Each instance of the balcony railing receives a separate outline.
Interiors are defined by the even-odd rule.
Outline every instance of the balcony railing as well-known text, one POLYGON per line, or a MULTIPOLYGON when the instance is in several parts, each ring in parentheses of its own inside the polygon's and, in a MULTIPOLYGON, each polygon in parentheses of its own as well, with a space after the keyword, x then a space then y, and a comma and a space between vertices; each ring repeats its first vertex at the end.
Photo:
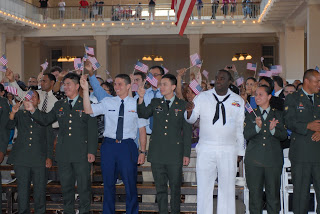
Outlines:
MULTIPOLYGON (((67 6, 63 8, 56 7, 52 7, 44 9, 35 6, 21 0, 0 0, 0 10, 8 12, 16 16, 30 19, 40 23, 46 23, 65 22, 69 23, 73 22, 104 21, 122 21, 145 20, 164 20, 162 21, 171 20, 175 20, 175 12, 171 8, 171 4, 157 4, 154 9, 154 14, 152 14, 152 10, 148 5, 144 4, 136 5, 137 4, 127 5, 109 5, 97 6, 91 5, 85 8, 81 8, 78 6, 67 6)), ((195 5, 190 19, 196 19, 206 20, 215 19, 219 20, 232 19, 236 20, 245 19, 255 19, 259 17, 260 13, 260 2, 256 3, 245 3, 229 4, 225 5, 221 4, 215 4, 205 3, 201 6, 195 5)))

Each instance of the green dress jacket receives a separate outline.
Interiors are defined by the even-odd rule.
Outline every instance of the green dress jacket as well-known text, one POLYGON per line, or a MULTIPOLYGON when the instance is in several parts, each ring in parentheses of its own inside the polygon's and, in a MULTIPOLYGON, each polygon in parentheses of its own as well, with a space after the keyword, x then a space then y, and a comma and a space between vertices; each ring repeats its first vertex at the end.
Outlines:
POLYGON ((10 107, 9 108, 8 100, 5 98, 0 97, 0 152, 3 152, 3 154, 6 154, 10 136, 10 130, 6 128, 7 123, 9 119, 10 107))
POLYGON ((147 119, 153 115, 153 128, 150 140, 148 155, 148 161, 152 163, 171 164, 182 164, 183 157, 190 157, 192 136, 192 125, 187 123, 184 118, 184 113, 186 105, 186 102, 175 97, 175 98, 169 110, 164 98, 156 98, 152 99, 151 103, 146 107, 144 102, 137 107, 138 117, 147 119))
POLYGON ((307 162, 312 163, 320 163, 320 142, 312 141, 311 137, 315 133, 307 128, 307 124, 313 121, 320 119, 320 99, 319 94, 314 94, 314 106, 306 95, 302 90, 298 90, 300 91, 294 93, 287 96, 285 102, 285 109, 284 113, 285 123, 287 128, 292 131, 291 138, 289 154, 290 161, 300 163, 307 162))
POLYGON ((42 126, 30 118, 29 113, 23 110, 19 110, 15 115, 14 120, 9 120, 7 124, 7 129, 14 129, 16 125, 18 132, 17 139, 13 146, 8 159, 8 163, 16 165, 32 167, 36 167, 45 166, 45 162, 48 157, 52 160, 53 156, 53 149, 54 135, 51 126, 42 126))
POLYGON ((285 128, 283 119, 282 112, 274 109, 270 109, 269 113, 265 121, 262 116, 259 108, 253 110, 257 116, 262 118, 262 125, 261 130, 257 134, 256 127, 255 116, 253 112, 249 113, 246 113, 244 128, 244 136, 247 141, 247 146, 245 156, 245 164, 250 165, 261 167, 275 167, 283 165, 283 153, 280 141, 281 141, 287 138, 287 129, 285 128), (274 135, 272 135, 269 128, 270 122, 274 118, 280 122, 276 125, 274 135))
POLYGON ((37 110, 30 116, 43 125, 48 125, 58 120, 59 126, 59 130, 57 143, 56 148, 56 153, 55 157, 56 161, 67 162, 80 162, 87 161, 87 157, 88 153, 96 155, 97 151, 98 144, 98 140, 97 121, 95 117, 92 117, 84 112, 83 105, 83 99, 79 96, 75 104, 71 110, 67 99, 60 100, 56 102, 54 106, 50 112, 46 113, 37 110))

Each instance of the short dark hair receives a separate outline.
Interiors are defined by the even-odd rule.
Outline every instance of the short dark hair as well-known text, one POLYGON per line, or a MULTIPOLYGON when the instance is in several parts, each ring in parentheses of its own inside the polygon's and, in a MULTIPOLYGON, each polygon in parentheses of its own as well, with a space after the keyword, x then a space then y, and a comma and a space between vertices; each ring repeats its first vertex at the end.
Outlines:
POLYGON ((161 66, 155 65, 157 66, 154 66, 150 67, 149 71, 153 69, 159 68, 158 69, 160 70, 162 76, 163 74, 164 76, 164 72, 165 74, 163 67, 161 66))
POLYGON ((56 79, 54 75, 50 73, 45 73, 44 75, 48 76, 49 80, 52 81, 56 82, 56 79))
POLYGON ((227 80, 232 81, 232 79, 233 79, 231 74, 228 70, 222 69, 220 69, 217 74, 220 72, 223 72, 227 74, 229 79, 227 80))
POLYGON ((259 78, 259 82, 263 80, 264 80, 268 83, 271 90, 272 92, 274 89, 274 83, 272 79, 269 77, 263 76, 259 78))
POLYGON ((258 86, 258 88, 264 88, 267 94, 270 95, 271 95, 273 90, 270 90, 272 89, 268 86, 266 85, 260 85, 262 86, 258 86))
POLYGON ((283 88, 283 79, 279 76, 274 76, 273 79, 274 83, 275 81, 279 87, 283 88))
POLYGON ((0 84, 0 92, 4 91, 5 89, 4 90, 4 85, 2 84, 0 84))
POLYGON ((287 84, 284 88, 288 87, 292 87, 296 89, 296 87, 292 84, 287 84))
POLYGON ((143 82, 146 78, 146 74, 140 71, 136 71, 135 73, 134 71, 134 75, 140 75, 142 79, 143 82))
POLYGON ((303 83, 299 83, 296 88, 296 90, 299 90, 299 88, 302 84, 303 86, 303 83))
POLYGON ((246 80, 246 82, 249 80, 254 80, 252 81, 257 82, 256 78, 252 77, 248 77, 246 80))
POLYGON ((66 79, 71 79, 74 83, 79 84, 80 84, 80 76, 77 74, 73 73, 69 73, 65 75, 63 79, 64 82, 66 79))
POLYGON ((38 86, 30 86, 29 85, 28 90, 32 90, 33 91, 38 90, 38 86))
POLYGON ((60 74, 62 72, 62 68, 58 66, 53 66, 50 70, 49 72, 52 73, 56 71, 59 71, 60 74))
POLYGON ((309 69, 305 71, 303 77, 303 81, 306 79, 310 79, 311 77, 311 75, 312 77, 314 73, 318 73, 318 71, 314 69, 309 69))
POLYGON ((129 76, 130 75, 124 74, 119 74, 114 78, 117 79, 115 78, 120 78, 124 80, 126 84, 126 85, 131 84, 131 80, 129 76))
POLYGON ((162 79, 166 78, 169 79, 172 85, 177 85, 177 80, 175 76, 171 74, 166 74, 162 76, 162 79))
POLYGON ((116 93, 112 84, 108 82, 104 82, 100 85, 103 86, 104 85, 108 87, 111 95, 114 96, 116 96, 116 93))

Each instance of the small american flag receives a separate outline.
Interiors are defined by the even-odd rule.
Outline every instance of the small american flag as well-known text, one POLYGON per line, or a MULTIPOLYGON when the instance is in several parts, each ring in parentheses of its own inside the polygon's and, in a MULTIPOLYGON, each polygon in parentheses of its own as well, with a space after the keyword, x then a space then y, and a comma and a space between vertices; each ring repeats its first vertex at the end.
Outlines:
POLYGON ((93 55, 94 57, 94 48, 85 46, 85 50, 86 54, 93 55))
POLYGON ((148 73, 147 78, 146 76, 146 81, 148 81, 152 86, 157 87, 158 81, 151 73, 148 73))
POLYGON ((200 68, 202 63, 198 54, 196 53, 190 56, 190 58, 191 62, 193 66, 196 66, 200 68))
POLYGON ((46 70, 48 66, 48 62, 47 61, 39 66, 43 67, 42 68, 42 71, 45 71, 46 70))
POLYGON ((135 69, 145 73, 147 73, 149 68, 148 66, 144 64, 139 61, 138 61, 135 66, 135 69))
POLYGON ((132 84, 131 89, 133 92, 139 91, 138 90, 139 87, 138 84, 134 84, 136 83, 132 84))
POLYGON ((81 58, 75 58, 74 61, 74 66, 75 70, 79 70, 83 71, 84 67, 83 63, 81 58))
POLYGON ((272 72, 271 71, 261 70, 259 73, 260 78, 261 76, 270 77, 272 76, 272 72))
POLYGON ((208 80, 208 78, 209 72, 205 70, 204 69, 202 73, 207 80, 208 80))
POLYGON ((247 63, 247 70, 249 70, 256 71, 257 67, 257 65, 253 63, 247 63))
POLYGON ((245 78, 241 77, 237 79, 236 82, 236 83, 238 87, 244 83, 244 79, 245 78))
POLYGON ((27 100, 31 100, 32 96, 34 93, 31 89, 25 96, 25 97, 27 100))
POLYGON ((273 76, 280 74, 282 71, 282 66, 280 65, 275 65, 270 67, 270 71, 271 71, 273 76))
POLYGON ((1 59, 0 57, 0 61, 3 65, 7 65, 8 61, 5 55, 6 54, 2 55, 1 59))
POLYGON ((197 95, 202 91, 202 88, 201 87, 195 79, 191 81, 189 85, 189 86, 193 92, 197 95))
POLYGON ((6 72, 7 67, 5 66, 0 66, 0 71, 5 72, 6 72))
POLYGON ((164 72, 164 74, 166 74, 170 71, 168 69, 163 66, 160 66, 163 68, 164 72))
POLYGON ((88 59, 88 55, 86 54, 84 54, 83 61, 86 61, 88 59))
POLYGON ((5 90, 10 93, 14 95, 15 96, 19 95, 17 93, 17 88, 16 88, 12 86, 5 86, 5 90))
POLYGON ((248 101, 245 105, 245 108, 249 113, 253 112, 253 109, 249 103, 248 101))
POLYGON ((101 66, 95 57, 91 57, 89 56, 88 58, 89 60, 92 64, 93 69, 96 70, 101 67, 101 66))

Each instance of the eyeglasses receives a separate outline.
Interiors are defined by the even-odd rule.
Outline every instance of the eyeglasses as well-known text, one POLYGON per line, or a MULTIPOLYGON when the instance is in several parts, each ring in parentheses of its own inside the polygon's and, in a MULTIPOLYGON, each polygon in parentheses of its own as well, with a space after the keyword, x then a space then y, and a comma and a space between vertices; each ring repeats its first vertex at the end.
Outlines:
POLYGON ((161 76, 163 74, 159 74, 155 73, 157 74, 153 74, 154 77, 161 76))

